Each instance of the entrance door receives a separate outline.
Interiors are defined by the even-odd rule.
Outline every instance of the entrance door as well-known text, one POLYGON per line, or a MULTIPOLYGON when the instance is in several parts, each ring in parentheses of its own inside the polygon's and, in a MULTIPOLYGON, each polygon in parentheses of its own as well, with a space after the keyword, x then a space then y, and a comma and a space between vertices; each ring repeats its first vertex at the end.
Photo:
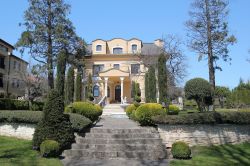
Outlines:
POLYGON ((121 86, 120 85, 116 85, 115 88, 115 101, 121 102, 121 86))

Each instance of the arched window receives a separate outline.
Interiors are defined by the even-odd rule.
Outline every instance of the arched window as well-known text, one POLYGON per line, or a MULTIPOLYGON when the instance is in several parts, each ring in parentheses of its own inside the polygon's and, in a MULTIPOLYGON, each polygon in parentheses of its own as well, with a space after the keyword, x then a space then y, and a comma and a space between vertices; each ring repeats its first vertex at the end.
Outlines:
POLYGON ((99 86, 95 85, 93 88, 93 96, 95 97, 99 97, 99 86))
POLYGON ((132 44, 132 51, 133 53, 137 51, 137 45, 136 44, 132 44))
POLYGON ((123 52, 123 48, 117 47, 115 48, 113 48, 113 54, 122 54, 123 52))
POLYGON ((102 51, 102 45, 97 45, 96 47, 96 51, 102 51))

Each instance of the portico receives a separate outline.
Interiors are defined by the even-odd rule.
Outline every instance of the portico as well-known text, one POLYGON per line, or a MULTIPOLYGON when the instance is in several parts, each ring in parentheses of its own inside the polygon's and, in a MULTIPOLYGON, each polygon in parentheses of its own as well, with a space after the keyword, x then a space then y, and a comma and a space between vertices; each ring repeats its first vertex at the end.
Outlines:
POLYGON ((123 102, 125 98, 126 101, 130 101, 131 97, 130 91, 131 87, 131 82, 129 77, 129 73, 125 71, 123 71, 119 69, 111 69, 106 71, 100 72, 99 77, 103 80, 104 84, 103 90, 104 88, 103 97, 104 95, 107 99, 108 104, 109 103, 112 103, 123 102), (123 90, 126 89, 126 91, 123 90))

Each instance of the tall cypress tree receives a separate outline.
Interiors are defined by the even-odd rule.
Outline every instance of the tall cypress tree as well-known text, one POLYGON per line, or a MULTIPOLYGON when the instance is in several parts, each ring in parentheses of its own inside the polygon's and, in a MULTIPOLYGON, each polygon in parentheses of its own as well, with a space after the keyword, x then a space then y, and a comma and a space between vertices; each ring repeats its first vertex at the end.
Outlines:
POLYGON ((166 56, 165 58, 164 54, 161 54, 158 59, 158 80, 159 96, 159 101, 160 103, 168 101, 167 100, 167 75, 166 60, 166 56))
POLYGON ((75 100, 77 101, 81 101, 82 86, 82 71, 78 68, 76 79, 76 90, 75 93, 76 91, 75 95, 76 93, 75 97, 76 95, 75 100))
POLYGON ((88 78, 87 93, 87 98, 91 101, 95 100, 94 99, 93 94, 93 87, 92 83, 93 85, 92 80, 92 75, 90 74, 89 73, 88 78))
POLYGON ((146 72, 145 75, 145 102, 148 103, 149 101, 149 91, 148 78, 148 72, 146 72))
POLYGON ((148 91, 149 95, 149 102, 155 103, 156 101, 157 103, 156 96, 156 83, 155 68, 152 66, 149 67, 148 76, 148 83, 149 93, 148 91))
POLYGON ((58 56, 57 61, 57 70, 56 85, 57 90, 59 94, 59 95, 64 96, 64 92, 65 78, 66 62, 66 51, 61 51, 58 56))
POLYGON ((72 103, 74 100, 74 68, 72 65, 68 70, 67 75, 66 86, 65 99, 65 103, 68 104, 72 103))

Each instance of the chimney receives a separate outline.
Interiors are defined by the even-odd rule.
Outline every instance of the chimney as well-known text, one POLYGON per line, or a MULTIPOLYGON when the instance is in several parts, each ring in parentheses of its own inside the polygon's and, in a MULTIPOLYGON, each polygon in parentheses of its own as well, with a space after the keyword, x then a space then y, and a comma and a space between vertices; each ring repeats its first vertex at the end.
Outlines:
POLYGON ((156 39, 154 42, 155 45, 159 47, 163 48, 164 44, 163 40, 159 39, 156 39))

